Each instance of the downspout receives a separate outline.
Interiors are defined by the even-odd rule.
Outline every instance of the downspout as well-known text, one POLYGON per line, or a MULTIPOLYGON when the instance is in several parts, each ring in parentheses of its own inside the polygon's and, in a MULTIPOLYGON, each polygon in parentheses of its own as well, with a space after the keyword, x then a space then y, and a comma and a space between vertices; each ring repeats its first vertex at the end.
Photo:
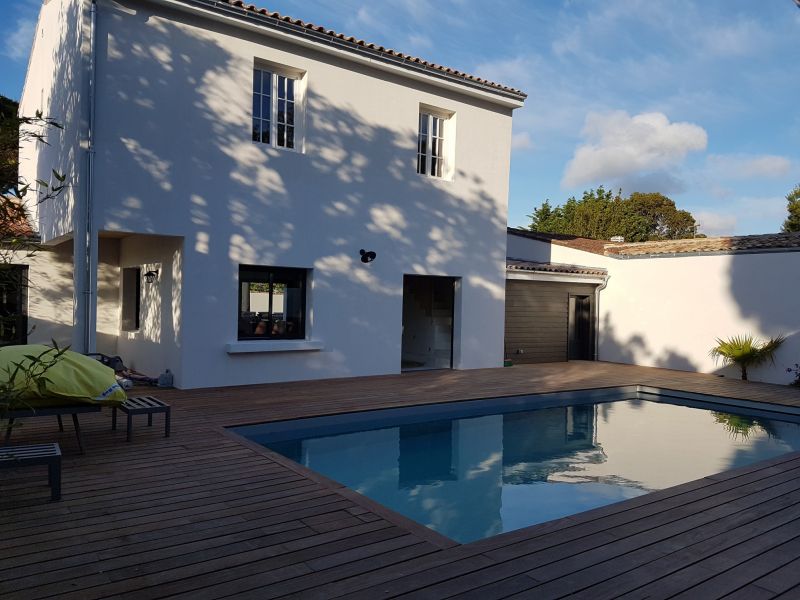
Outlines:
POLYGON ((594 308, 595 312, 594 345, 594 361, 599 360, 599 344, 600 322, 599 298, 600 292, 606 288, 611 275, 606 275, 603 281, 603 283, 595 288, 594 308))
POLYGON ((91 0, 90 13, 88 89, 87 158, 85 209, 86 236, 84 241, 85 245, 84 275, 84 311, 83 348, 86 353, 94 352, 96 343, 95 326, 96 316, 95 301, 97 280, 96 261, 97 248, 95 240, 94 221, 93 217, 94 165, 95 152, 94 145, 95 113, 95 104, 96 32, 97 8, 96 0, 91 0))

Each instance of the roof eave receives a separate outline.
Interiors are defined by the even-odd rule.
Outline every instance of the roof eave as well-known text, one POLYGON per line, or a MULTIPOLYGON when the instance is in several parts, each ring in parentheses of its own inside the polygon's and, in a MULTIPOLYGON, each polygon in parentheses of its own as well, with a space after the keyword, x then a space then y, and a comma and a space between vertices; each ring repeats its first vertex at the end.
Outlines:
POLYGON ((381 70, 399 73, 407 77, 449 89, 513 109, 523 107, 527 94, 498 88, 484 83, 444 72, 426 65, 388 54, 348 40, 339 38, 266 15, 211 0, 149 0, 150 2, 184 12, 203 15, 213 20, 219 21, 281 39, 328 54, 333 54, 357 62, 364 63, 381 70))

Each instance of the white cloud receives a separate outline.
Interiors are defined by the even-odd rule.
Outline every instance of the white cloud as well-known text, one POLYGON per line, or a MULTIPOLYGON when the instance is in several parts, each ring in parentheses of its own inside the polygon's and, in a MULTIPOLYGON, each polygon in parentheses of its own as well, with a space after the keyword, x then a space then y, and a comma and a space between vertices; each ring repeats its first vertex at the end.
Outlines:
POLYGON ((782 177, 788 174, 792 166, 791 161, 785 157, 774 155, 708 155, 707 164, 712 173, 720 177, 738 179, 761 178, 771 178, 782 177))
POLYGON ((762 51, 770 45, 771 38, 770 33, 754 20, 741 18, 733 23, 726 23, 699 29, 695 37, 701 49, 713 56, 726 58, 744 56, 751 54, 758 51, 762 51))
POLYGON ((15 61, 24 61, 27 57, 31 49, 34 32, 36 25, 36 20, 29 18, 21 18, 16 21, 16 25, 9 31, 5 31, 5 42, 3 45, 2 54, 15 61))
POLYGON ((430 37, 426 35, 416 34, 411 34, 403 47, 407 47, 411 50, 415 51, 424 50, 428 50, 432 48, 433 44, 430 37))
POLYGON ((589 183, 593 184, 616 180, 647 172, 662 170, 679 165, 688 153, 705 149, 707 144, 707 134, 703 128, 695 124, 684 122, 671 123, 664 113, 644 113, 632 116, 622 110, 604 114, 588 113, 582 133, 586 141, 576 149, 572 159, 568 162, 561 184, 568 187, 589 183))
POLYGON ((696 211, 693 214, 698 224, 698 231, 712 237, 719 236, 732 235, 737 226, 737 217, 727 213, 720 213, 708 211, 696 211))
POLYGON ((710 236, 777 232, 786 215, 786 202, 784 196, 742 196, 726 199, 722 210, 700 210, 691 209, 692 213, 699 225, 699 231, 710 236))
POLYGON ((525 150, 533 148, 533 143, 531 137, 529 133, 524 131, 512 135, 512 140, 511 144, 512 150, 525 150))

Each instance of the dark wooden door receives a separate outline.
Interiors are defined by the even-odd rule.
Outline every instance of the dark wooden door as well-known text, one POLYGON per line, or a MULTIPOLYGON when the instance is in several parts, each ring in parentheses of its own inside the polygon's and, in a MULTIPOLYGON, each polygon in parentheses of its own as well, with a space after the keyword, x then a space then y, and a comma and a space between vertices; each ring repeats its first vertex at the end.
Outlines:
POLYGON ((592 349, 591 296, 575 296, 571 295, 569 299, 568 360, 592 360, 593 356, 592 349))

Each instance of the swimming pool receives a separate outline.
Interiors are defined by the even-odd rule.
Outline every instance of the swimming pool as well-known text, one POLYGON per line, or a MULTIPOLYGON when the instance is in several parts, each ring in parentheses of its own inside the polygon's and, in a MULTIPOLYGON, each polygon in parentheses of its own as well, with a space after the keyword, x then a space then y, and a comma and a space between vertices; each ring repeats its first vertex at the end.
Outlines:
POLYGON ((791 410, 711 397, 632 387, 458 402, 234 427, 235 432, 336 481, 456 541, 464 543, 588 510, 800 449, 800 416, 791 410))

